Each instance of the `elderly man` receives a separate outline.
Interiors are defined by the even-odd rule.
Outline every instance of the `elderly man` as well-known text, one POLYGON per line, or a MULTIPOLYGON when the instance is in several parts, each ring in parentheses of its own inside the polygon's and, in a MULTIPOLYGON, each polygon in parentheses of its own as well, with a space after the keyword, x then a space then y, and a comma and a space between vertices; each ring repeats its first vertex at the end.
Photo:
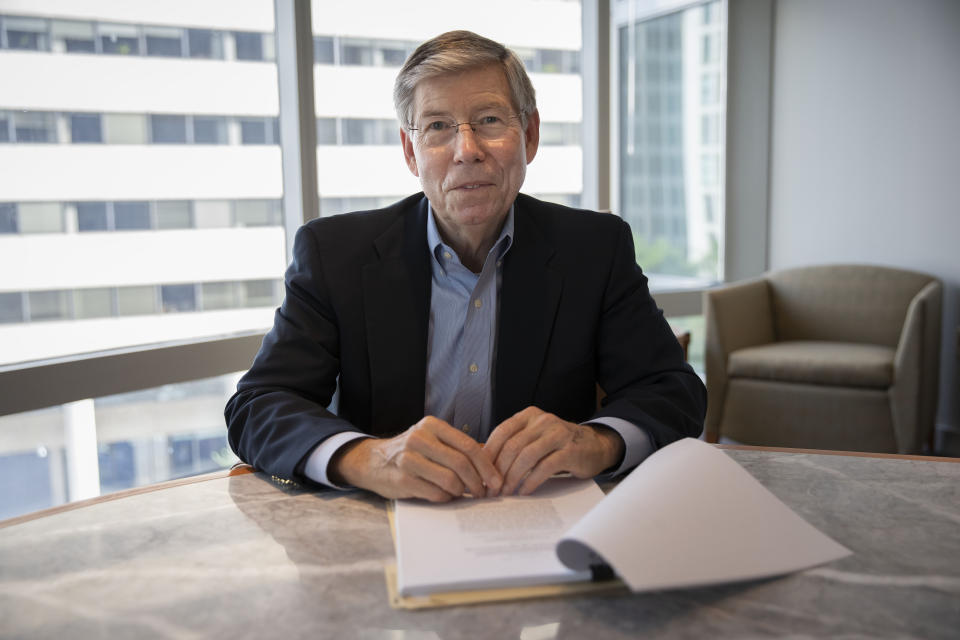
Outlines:
POLYGON ((580 478, 627 472, 658 446, 701 432, 706 400, 704 386, 683 359, 682 350, 648 292, 646 279, 636 264, 630 228, 617 217, 545 203, 518 193, 539 144, 539 117, 533 88, 518 56, 501 45, 468 31, 446 33, 421 45, 405 63, 395 83, 394 101, 401 124, 400 138, 407 166, 420 180, 423 191, 383 209, 314 220, 299 229, 286 279, 286 296, 254 362, 225 409, 230 443, 240 458, 273 475, 335 487, 360 487, 387 497, 417 497, 440 502, 469 493, 477 497, 531 492, 555 473, 568 472, 580 478), (596 383, 607 393, 602 409, 596 408, 596 383), (339 385, 338 407, 328 407, 339 385))

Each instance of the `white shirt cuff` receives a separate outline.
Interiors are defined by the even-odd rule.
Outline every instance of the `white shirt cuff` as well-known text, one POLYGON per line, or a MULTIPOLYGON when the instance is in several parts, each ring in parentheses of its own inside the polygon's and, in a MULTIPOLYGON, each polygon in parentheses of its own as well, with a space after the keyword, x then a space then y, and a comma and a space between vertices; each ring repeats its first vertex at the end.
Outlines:
POLYGON ((636 466, 652 453, 654 449, 653 444, 649 436, 644 430, 633 423, 623 419, 614 417, 603 417, 591 420, 588 424, 596 424, 605 426, 612 429, 618 433, 624 441, 625 449, 623 461, 617 468, 601 475, 605 477, 615 476, 636 466))
POLYGON ((335 489, 346 490, 353 488, 348 486, 340 486, 331 482, 328 476, 328 466, 335 453, 341 448, 348 443, 361 438, 367 438, 371 436, 353 431, 344 431, 336 434, 326 439, 311 452, 304 466, 304 473, 309 479, 335 489))

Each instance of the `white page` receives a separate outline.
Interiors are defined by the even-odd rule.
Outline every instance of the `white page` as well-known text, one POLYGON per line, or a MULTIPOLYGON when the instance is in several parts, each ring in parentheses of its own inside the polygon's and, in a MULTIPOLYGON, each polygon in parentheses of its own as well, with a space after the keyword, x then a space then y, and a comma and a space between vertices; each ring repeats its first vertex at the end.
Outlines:
POLYGON ((556 550, 561 560, 573 569, 584 569, 602 557, 634 591, 694 586, 774 576, 814 566, 849 555, 850 551, 815 529, 760 484, 755 478, 719 449, 689 437, 658 450, 622 481, 606 498, 566 534, 556 550))
POLYGON ((420 501, 397 500, 395 512, 397 553, 398 589, 401 596, 423 595, 435 592, 551 583, 590 579, 590 572, 572 570, 561 563, 556 554, 556 544, 566 530, 603 499, 604 495, 594 481, 554 478, 543 485, 531 496, 514 496, 480 499, 462 498, 446 504, 432 504, 420 501))

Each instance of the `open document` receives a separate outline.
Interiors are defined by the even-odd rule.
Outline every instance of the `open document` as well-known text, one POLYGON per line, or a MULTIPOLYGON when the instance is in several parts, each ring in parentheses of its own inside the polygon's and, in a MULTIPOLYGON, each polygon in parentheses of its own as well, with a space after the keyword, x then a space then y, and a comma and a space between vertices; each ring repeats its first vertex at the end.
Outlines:
POLYGON ((437 592, 590 580, 592 567, 607 565, 634 591, 696 586, 775 576, 842 558, 851 553, 803 520, 721 450, 695 439, 684 439, 655 452, 605 497, 592 480, 552 479, 531 496, 515 496, 486 499, 465 499, 438 506, 412 500, 396 502, 397 588, 403 597, 437 592))

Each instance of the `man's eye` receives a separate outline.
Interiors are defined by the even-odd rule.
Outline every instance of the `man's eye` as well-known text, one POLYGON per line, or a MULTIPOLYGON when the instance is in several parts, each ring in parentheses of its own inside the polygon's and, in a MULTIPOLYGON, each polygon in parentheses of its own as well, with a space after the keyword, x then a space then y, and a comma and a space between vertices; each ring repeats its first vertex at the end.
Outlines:
POLYGON ((479 123, 482 125, 491 125, 500 123, 502 121, 501 118, 495 115, 487 115, 480 118, 479 123))
POLYGON ((447 123, 440 121, 433 121, 428 123, 425 130, 436 131, 442 131, 448 127, 447 123))

